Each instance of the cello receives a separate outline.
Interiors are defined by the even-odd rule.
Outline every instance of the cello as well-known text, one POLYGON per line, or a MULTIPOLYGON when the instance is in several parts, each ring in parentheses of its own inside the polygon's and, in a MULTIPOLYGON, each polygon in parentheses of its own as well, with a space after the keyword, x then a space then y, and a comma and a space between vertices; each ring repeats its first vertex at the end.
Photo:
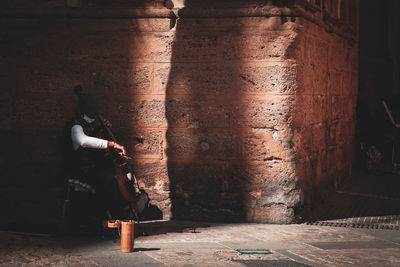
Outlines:
MULTIPOLYGON (((137 220, 139 223, 139 214, 148 206, 149 202, 149 198, 147 193, 142 189, 140 189, 135 175, 134 175, 132 166, 129 164, 129 160, 131 160, 131 158, 121 153, 111 153, 111 157, 114 164, 116 174, 115 176, 118 186, 120 193, 129 204, 131 209, 137 220)), ((112 141, 118 143, 114 135, 111 131, 109 127, 105 124, 104 119, 99 113, 97 115, 102 127, 103 127, 112 141)))

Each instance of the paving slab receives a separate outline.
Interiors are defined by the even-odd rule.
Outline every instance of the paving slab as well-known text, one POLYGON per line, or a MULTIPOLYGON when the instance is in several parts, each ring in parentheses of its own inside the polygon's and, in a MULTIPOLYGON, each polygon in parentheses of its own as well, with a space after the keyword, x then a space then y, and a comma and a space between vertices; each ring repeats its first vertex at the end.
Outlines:
POLYGON ((375 229, 358 229, 356 230, 362 233, 368 234, 369 236, 373 236, 380 239, 395 243, 399 245, 400 245, 400 231, 387 230, 375 229))
POLYGON ((382 248, 400 248, 400 245, 390 242, 388 242, 380 240, 374 240, 373 242, 369 241, 353 241, 331 242, 318 242, 308 243, 309 245, 322 249, 326 250, 333 249, 361 249, 382 248))
POLYGON ((237 260, 239 261, 234 261, 240 263, 247 267, 261 267, 259 266, 268 267, 305 267, 310 266, 300 263, 296 262, 292 260, 237 260))
POLYGON ((221 244, 214 242, 190 242, 186 241, 182 242, 171 242, 165 241, 167 242, 137 242, 135 247, 139 250, 145 248, 149 248, 170 249, 194 249, 192 250, 201 249, 224 249, 227 247, 222 244, 221 244))
POLYGON ((307 249, 311 246, 307 244, 302 242, 274 241, 261 241, 257 240, 259 241, 237 242, 220 242, 225 246, 234 249, 271 249, 275 250, 286 249, 307 249))
POLYGON ((400 260, 398 255, 400 255, 400 249, 394 248, 387 249, 348 249, 326 250, 321 249, 311 250, 295 250, 289 251, 292 253, 315 264, 322 264, 326 266, 358 266, 362 267, 369 266, 400 266, 400 260))
POLYGON ((167 266, 144 253, 137 252, 139 253, 106 253, 95 255, 91 255, 87 257, 89 259, 94 262, 100 266, 107 267, 113 267, 117 266, 120 267, 143 266, 154 267, 167 266))

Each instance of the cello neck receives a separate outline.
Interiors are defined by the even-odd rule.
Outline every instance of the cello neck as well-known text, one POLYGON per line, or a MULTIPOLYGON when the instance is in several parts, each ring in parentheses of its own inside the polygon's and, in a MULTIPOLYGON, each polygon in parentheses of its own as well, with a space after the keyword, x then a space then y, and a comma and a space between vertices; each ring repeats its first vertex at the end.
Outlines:
POLYGON ((108 125, 105 125, 103 117, 99 114, 98 113, 98 117, 103 128, 105 129, 111 140, 117 143, 115 136, 114 136, 109 127, 106 126, 108 125))

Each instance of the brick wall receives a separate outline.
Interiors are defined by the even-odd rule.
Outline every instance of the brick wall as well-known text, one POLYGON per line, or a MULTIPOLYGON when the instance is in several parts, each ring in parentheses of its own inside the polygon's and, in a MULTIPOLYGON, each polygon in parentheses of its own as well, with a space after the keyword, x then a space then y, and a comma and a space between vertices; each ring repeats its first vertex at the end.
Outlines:
POLYGON ((317 197, 312 194, 350 174, 357 71, 357 46, 349 44, 347 40, 301 17, 301 11, 267 5, 257 9, 251 5, 238 4, 211 8, 187 5, 178 18, 160 3, 134 8, 83 7, 79 10, 52 9, 18 16, 11 10, 1 31, 2 102, 2 140, 7 141, 1 158, 3 186, 35 184, 55 185, 61 176, 58 137, 66 120, 74 114, 76 99, 72 91, 73 85, 80 84, 96 96, 101 112, 112 121, 115 134, 134 158, 133 163, 141 184, 167 219, 171 216, 210 219, 221 219, 284 223, 293 222, 304 204, 311 205, 317 197))

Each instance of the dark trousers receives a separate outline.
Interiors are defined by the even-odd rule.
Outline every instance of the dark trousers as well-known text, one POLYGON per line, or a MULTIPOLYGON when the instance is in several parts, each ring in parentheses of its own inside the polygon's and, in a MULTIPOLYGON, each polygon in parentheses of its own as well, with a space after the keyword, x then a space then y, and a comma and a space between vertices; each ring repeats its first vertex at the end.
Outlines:
POLYGON ((87 174, 91 184, 94 186, 99 204, 105 211, 109 211, 114 219, 121 218, 122 214, 122 209, 124 202, 118 187, 114 172, 110 170, 102 169, 93 169, 87 174))

